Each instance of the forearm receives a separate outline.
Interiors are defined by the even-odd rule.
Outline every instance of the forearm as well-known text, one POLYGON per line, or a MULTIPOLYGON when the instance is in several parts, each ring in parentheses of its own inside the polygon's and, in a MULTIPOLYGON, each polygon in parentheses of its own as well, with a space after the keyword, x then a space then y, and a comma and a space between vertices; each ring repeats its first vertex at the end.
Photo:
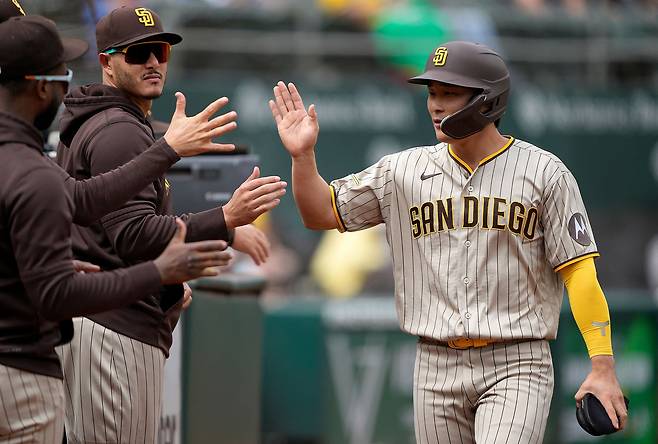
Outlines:
POLYGON ((180 216, 187 226, 186 242, 193 242, 207 240, 229 240, 229 230, 225 222, 224 213, 221 207, 217 207, 203 212, 187 214, 180 216))
POLYGON ((571 307, 572 313, 587 346, 589 355, 593 358, 602 355, 612 356, 611 328, 609 312, 606 300, 596 276, 596 271, 593 258, 588 258, 564 268, 560 273, 566 285, 571 307))
POLYGON ((144 202, 131 202, 120 209, 102 218, 101 223, 113 247, 119 256, 128 263, 135 263, 154 259, 159 256, 166 247, 176 231, 175 216, 165 215, 157 215, 152 205, 144 202))
POLYGON ((24 281, 26 289, 32 300, 37 301, 40 315, 45 319, 58 320, 98 313, 120 307, 135 302, 146 295, 157 292, 162 285, 160 275, 153 262, 147 262, 128 268, 108 272, 83 274, 74 272, 69 261, 68 267, 66 263, 33 277, 24 276, 24 281))
POLYGON ((306 227, 312 229, 325 230, 339 228, 339 224, 333 210, 331 189, 318 172, 314 152, 312 151, 304 155, 292 158, 292 183, 294 197, 301 216, 306 227))
POLYGON ((73 197, 75 210, 73 216, 75 224, 82 225, 88 225, 94 222, 104 215, 116 209, 143 189, 163 175, 180 158, 162 137, 147 150, 129 162, 110 171, 85 180, 78 181, 68 176, 65 177, 65 185, 73 197))

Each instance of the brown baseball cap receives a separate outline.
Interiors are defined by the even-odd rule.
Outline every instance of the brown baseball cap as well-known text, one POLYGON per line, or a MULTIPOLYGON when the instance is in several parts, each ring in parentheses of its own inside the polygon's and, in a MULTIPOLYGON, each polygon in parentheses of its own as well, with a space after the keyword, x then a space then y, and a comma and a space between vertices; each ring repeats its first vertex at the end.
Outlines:
POLYGON ((18 0, 0 0, 0 22, 3 22, 9 18, 16 16, 22 16, 26 15, 23 9, 18 0))
POLYGON ((145 41, 164 41, 174 45, 182 41, 182 37, 174 33, 164 32, 161 20, 155 12, 148 8, 123 6, 112 11, 100 19, 96 26, 96 40, 99 53, 106 51, 111 48, 120 48, 135 43, 145 41))
POLYGON ((62 63, 71 61, 83 55, 88 50, 88 44, 82 40, 60 37, 54 22, 44 17, 36 15, 24 16, 20 15, 8 19, 0 24, 0 79, 18 79, 24 76, 45 73, 62 63))

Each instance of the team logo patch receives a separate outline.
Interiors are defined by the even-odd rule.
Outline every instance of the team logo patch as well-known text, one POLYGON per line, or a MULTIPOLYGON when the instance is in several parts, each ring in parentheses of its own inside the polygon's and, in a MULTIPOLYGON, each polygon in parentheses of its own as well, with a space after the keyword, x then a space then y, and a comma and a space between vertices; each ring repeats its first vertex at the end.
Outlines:
POLYGON ((445 47, 440 47, 436 49, 434 59, 433 57, 433 62, 435 66, 443 66, 446 62, 448 54, 448 49, 445 47))
POLYGON ((150 27, 155 25, 154 19, 152 13, 147 9, 142 7, 140 8, 136 8, 135 11, 136 14, 139 18, 139 22, 143 24, 146 27, 150 27))
POLYGON ((26 15, 19 2, 17 1, 19 0, 12 0, 12 2, 20 12, 22 15, 26 15))
POLYGON ((576 213, 572 215, 568 223, 568 231, 570 236, 578 243, 584 246, 589 246, 592 242, 590 236, 588 232, 586 220, 584 216, 580 213, 576 213))

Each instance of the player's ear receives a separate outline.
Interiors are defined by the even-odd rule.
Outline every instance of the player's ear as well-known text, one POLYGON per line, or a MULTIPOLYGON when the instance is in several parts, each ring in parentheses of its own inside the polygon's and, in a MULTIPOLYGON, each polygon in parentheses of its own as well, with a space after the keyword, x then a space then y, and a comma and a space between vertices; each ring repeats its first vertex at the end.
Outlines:
POLYGON ((112 75, 113 69, 111 62, 111 58, 109 54, 101 53, 99 53, 99 62, 105 74, 112 75))

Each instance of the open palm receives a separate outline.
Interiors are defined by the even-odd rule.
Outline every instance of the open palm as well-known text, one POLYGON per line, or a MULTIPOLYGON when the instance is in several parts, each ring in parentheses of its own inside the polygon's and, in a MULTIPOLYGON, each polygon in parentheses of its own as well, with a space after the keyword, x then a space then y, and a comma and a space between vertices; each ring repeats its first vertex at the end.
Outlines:
POLYGON ((279 82, 274 88, 274 94, 275 100, 270 100, 269 105, 276 123, 279 135, 283 144, 291 156, 296 156, 301 155, 313 149, 316 143, 319 131, 319 126, 314 104, 310 106, 307 111, 300 95, 294 84, 290 83, 286 86, 283 82, 279 82))

